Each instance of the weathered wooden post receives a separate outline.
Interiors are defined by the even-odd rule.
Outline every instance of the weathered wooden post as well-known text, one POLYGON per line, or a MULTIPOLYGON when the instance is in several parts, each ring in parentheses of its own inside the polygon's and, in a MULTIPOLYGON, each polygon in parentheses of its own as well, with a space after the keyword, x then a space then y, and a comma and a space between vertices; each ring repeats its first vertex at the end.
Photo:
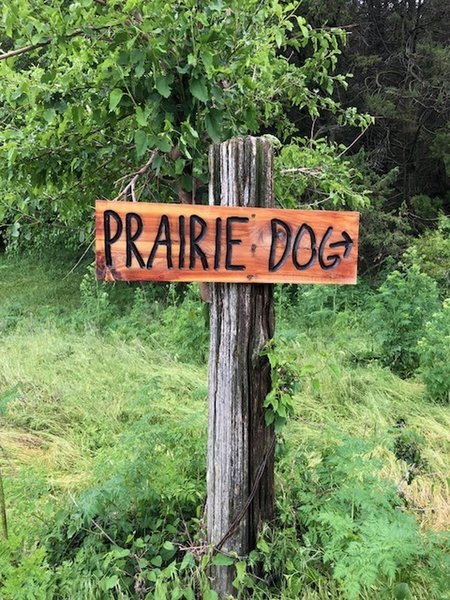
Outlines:
MULTIPOLYGON (((207 481, 207 513, 208 541, 223 551, 246 555, 254 547, 259 526, 273 515, 274 495, 274 476, 273 472, 274 428, 265 426, 263 402, 272 385, 268 359, 260 354, 274 332, 273 284, 251 284, 251 275, 248 283, 216 283, 211 285, 209 384, 208 464, 207 481)), ((217 206, 273 208, 272 161, 272 148, 268 139, 249 137, 237 138, 211 146, 209 157, 210 176, 209 203, 217 206)), ((214 588, 222 598, 233 593, 234 568, 216 565, 212 572, 214 588)))
MULTIPOLYGON (((210 206, 186 204, 123 202, 100 200, 96 202, 96 278, 111 281, 188 281, 211 282, 211 331, 209 377, 208 489, 207 512, 209 542, 218 550, 245 555, 254 547, 258 530, 262 522, 272 517, 274 500, 273 477, 274 431, 265 425, 263 403, 271 385, 269 363, 261 353, 274 331, 272 283, 356 284, 359 213, 312 210, 272 209, 272 148, 266 138, 245 137, 233 139, 210 148, 210 206)), ((214 565, 212 573, 215 588, 221 597, 232 594, 233 568, 214 565)))

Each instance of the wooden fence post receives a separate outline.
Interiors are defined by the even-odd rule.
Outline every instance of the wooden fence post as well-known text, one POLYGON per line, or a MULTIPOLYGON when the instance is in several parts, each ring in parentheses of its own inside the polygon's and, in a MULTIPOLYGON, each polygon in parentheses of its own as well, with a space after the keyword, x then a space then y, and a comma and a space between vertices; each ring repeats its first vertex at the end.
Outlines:
MULTIPOLYGON (((273 286, 266 284, 250 284, 211 284, 209 383, 208 464, 207 479, 207 514, 208 542, 224 552, 235 552, 240 556, 246 555, 254 548, 258 529, 262 522, 272 518, 274 503, 274 454, 275 438, 273 428, 265 426, 263 402, 272 385, 268 359, 260 354, 274 331, 273 286)), ((273 208, 272 147, 266 138, 248 137, 234 139, 210 146, 209 161, 210 174, 209 205, 273 208)), ((222 599, 233 592, 234 567, 216 566, 212 568, 213 587, 222 599)), ((232 255, 233 245, 240 243, 227 232, 227 251, 232 255)), ((252 248, 255 252, 258 241, 254 239, 252 248)))

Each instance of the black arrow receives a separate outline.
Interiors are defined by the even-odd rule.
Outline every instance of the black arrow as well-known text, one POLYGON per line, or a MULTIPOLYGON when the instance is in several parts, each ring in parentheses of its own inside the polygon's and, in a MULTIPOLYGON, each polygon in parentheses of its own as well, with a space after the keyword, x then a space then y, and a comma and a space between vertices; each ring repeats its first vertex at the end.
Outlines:
POLYGON ((344 239, 342 241, 331 243, 328 247, 333 248, 344 246, 345 248, 343 256, 345 258, 347 258, 350 253, 351 250, 353 245, 353 241, 349 235, 346 231, 342 231, 342 235, 344 239))

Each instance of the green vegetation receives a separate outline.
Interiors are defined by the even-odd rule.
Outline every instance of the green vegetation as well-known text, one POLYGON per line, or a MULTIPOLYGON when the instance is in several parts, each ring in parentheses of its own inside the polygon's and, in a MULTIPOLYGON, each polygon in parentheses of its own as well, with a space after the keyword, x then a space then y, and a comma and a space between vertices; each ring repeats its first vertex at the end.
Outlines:
POLYGON ((0 422, 0 600, 216 599, 208 578, 209 564, 236 564, 236 587, 240 598, 297 600, 445 600, 450 598, 448 465, 450 461, 450 279, 449 98, 448 1, 365 0, 243 1, 82 0, 3 0, 0 9, 0 246, 0 422), (207 152, 209 143, 248 133, 269 136, 275 151, 275 196, 280 207, 361 210, 359 286, 276 286, 277 337, 266 351, 273 369, 273 389, 265 400, 267 421, 276 426, 276 518, 260 534, 257 548, 247 557, 213 556, 205 546, 206 364, 208 349, 208 307, 199 301, 197 286, 104 284, 95 281, 90 261, 93 201, 97 198, 205 203, 208 183, 207 152))
MULTIPOLYGON (((284 141, 298 133, 291 114, 293 106, 315 120, 323 113, 334 115, 343 126, 367 127, 373 120, 332 98, 333 91, 348 86, 345 75, 335 72, 346 32, 338 28, 312 28, 299 13, 297 3, 229 0, 203 3, 191 0, 174 3, 159 0, 118 3, 89 0, 73 3, 68 10, 62 1, 50 4, 45 0, 4 0, 1 11, 0 46, 0 80, 3 92, 0 101, 0 220, 7 224, 6 235, 10 243, 33 238, 44 245, 59 238, 74 245, 89 239, 91 207, 95 198, 202 201, 208 180, 207 153, 210 142, 268 129, 284 141), (301 64, 288 58, 295 50, 306 54, 301 64), (50 222, 54 227, 50 236, 44 227, 50 222)), ((331 192, 328 206, 361 205, 367 197, 350 185, 357 177, 353 168, 336 158, 336 147, 324 138, 315 140, 308 163, 320 168, 332 163, 335 173, 342 174, 342 185, 324 175, 315 187, 331 192)), ((307 139, 297 140, 303 155, 308 154, 307 139)))
MULTIPOLYGON (((234 560, 219 554, 214 558, 203 553, 206 446, 206 368, 207 330, 203 306, 190 288, 171 286, 109 286, 95 282, 90 269, 80 268, 68 276, 62 262, 39 262, 11 257, 1 259, 0 437, 2 473, 10 538, 0 542, 0 596, 6 600, 66 598, 72 600, 123 598, 215 598, 206 578, 208 561, 227 562, 234 560)), ((278 343, 269 353, 278 378, 268 405, 277 419, 289 416, 278 437, 276 474, 277 520, 268 525, 247 561, 237 561, 236 585, 244 598, 413 598, 442 599, 446 597, 448 502, 447 474, 450 415, 447 405, 432 404, 419 380, 402 381, 376 359, 380 346, 367 336, 366 323, 371 304, 367 288, 305 287, 284 286, 277 289, 278 343)))
POLYGON ((396 270, 391 272, 379 289, 374 299, 374 309, 372 315, 373 329, 380 341, 383 360, 385 364, 401 375, 408 376, 412 374, 418 366, 418 352, 417 343, 426 321, 438 307, 438 295, 436 282, 428 276, 420 271, 416 264, 402 273, 396 270))
POLYGON ((426 385, 430 398, 438 401, 450 403, 450 379, 449 375, 450 355, 450 298, 443 302, 442 310, 436 312, 426 324, 424 335, 419 341, 418 346, 418 352, 419 356, 421 377, 426 385))

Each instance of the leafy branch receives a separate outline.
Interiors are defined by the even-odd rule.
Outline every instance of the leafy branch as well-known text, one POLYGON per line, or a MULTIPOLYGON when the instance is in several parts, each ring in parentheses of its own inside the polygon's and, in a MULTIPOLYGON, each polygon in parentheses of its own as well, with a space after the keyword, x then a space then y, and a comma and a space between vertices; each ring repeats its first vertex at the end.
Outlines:
MULTIPOLYGON (((16 49, 7 52, 0 55, 0 61, 15 57, 49 45, 54 42, 56 38, 48 38, 48 39, 16 49)), ((65 37, 66 41, 75 37, 86 35, 86 30, 78 29, 65 37)), ((96 32, 113 27, 109 24, 104 26, 98 27, 92 27, 88 29, 96 32)))

